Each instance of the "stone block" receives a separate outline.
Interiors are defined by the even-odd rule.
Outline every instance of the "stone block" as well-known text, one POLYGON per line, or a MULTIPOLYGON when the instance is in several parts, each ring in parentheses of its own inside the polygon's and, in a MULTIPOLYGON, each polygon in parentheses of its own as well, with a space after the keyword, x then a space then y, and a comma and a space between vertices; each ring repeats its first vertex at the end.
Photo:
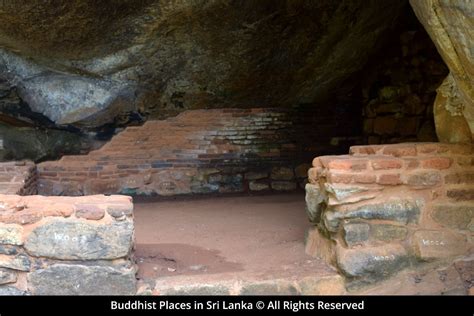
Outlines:
POLYGON ((347 223, 343 225, 343 233, 344 239, 346 243, 349 247, 353 247, 354 245, 361 244, 369 240, 370 227, 368 223, 347 223))
POLYGON ((455 201, 469 201, 474 200, 474 189, 449 189, 447 192, 447 196, 455 201))
POLYGON ((269 190, 270 188, 269 184, 267 183, 255 181, 250 181, 249 184, 249 189, 252 191, 262 191, 269 190))
POLYGON ((136 286, 135 269, 131 267, 101 266, 91 265, 55 264, 44 269, 39 269, 28 274, 28 283, 30 292, 35 295, 135 295, 136 291, 136 286))
POLYGON ((474 205, 464 204, 459 205, 455 204, 440 204, 433 206, 433 210, 431 216, 435 221, 444 226, 450 228, 464 230, 468 229, 468 225, 474 218, 474 205))
POLYGON ((315 223, 319 223, 321 216, 322 211, 325 209, 326 203, 326 198, 325 192, 321 189, 319 185, 311 184, 309 183, 305 185, 305 189, 306 195, 305 194, 306 208, 306 212, 308 217, 311 222, 315 223))
POLYGON ((407 236, 408 230, 405 226, 387 224, 375 223, 370 223, 370 238, 379 241, 387 242, 404 240, 407 236))
POLYGON ((17 280, 17 274, 14 270, 2 268, 0 268, 0 285, 12 283, 15 283, 17 280))
POLYGON ((21 290, 16 287, 7 285, 3 285, 5 286, 0 286, 0 296, 23 296, 27 294, 25 291, 21 290))
POLYGON ((294 295, 298 294, 298 292, 294 285, 289 282, 285 281, 275 280, 270 281, 254 282, 247 282, 243 284, 239 295, 259 295, 257 296, 266 295, 294 295))
POLYGON ((374 219, 389 220, 405 224, 418 222, 418 220, 420 213, 420 206, 415 201, 406 199, 388 199, 386 202, 382 203, 367 204, 362 206, 354 207, 348 207, 344 210, 338 210, 328 211, 324 213, 323 218, 325 226, 331 231, 337 231, 340 221, 344 219, 365 219, 369 220, 374 219))
POLYGON ((29 271, 31 267, 31 262, 28 256, 20 254, 14 256, 0 255, 0 268, 6 268, 14 270, 23 271, 29 271))
POLYGON ((0 244, 3 245, 22 245, 23 243, 23 228, 22 226, 11 224, 13 225, 4 224, 0 224, 0 244))
POLYGON ((407 184, 412 187, 415 188, 423 189, 427 187, 431 187, 440 184, 442 179, 440 174, 437 172, 416 172, 408 176, 407 184))
POLYGON ((108 224, 102 224, 88 223, 77 220, 67 220, 59 219, 48 222, 34 229, 28 236, 24 246, 27 252, 32 256, 43 257, 66 260, 107 260, 125 257, 129 254, 132 247, 134 230, 132 221, 125 221, 108 224))
POLYGON ((98 220, 102 219, 105 215, 105 210, 97 205, 91 204, 77 204, 75 207, 75 216, 78 218, 82 218, 92 220, 98 220))
POLYGON ((195 295, 198 296, 207 296, 226 295, 230 295, 230 288, 222 284, 191 284, 187 285, 170 287, 162 289, 159 288, 157 289, 160 295, 181 296, 195 295))
POLYGON ((251 171, 253 172, 248 172, 244 174, 244 178, 247 180, 258 180, 268 178, 268 172, 263 172, 251 171))
POLYGON ((412 241, 414 252, 419 260, 428 261, 436 259, 452 257, 465 254, 469 248, 465 235, 451 233, 446 231, 425 230, 421 230, 414 233, 412 241))
POLYGON ((276 167, 272 169, 271 174, 270 176, 272 180, 290 180, 294 179, 294 173, 293 169, 285 167, 276 167))
POLYGON ((297 189, 297 185, 295 182, 285 181, 272 181, 271 183, 271 187, 273 190, 280 191, 292 191, 297 189))
POLYGON ((398 244, 388 244, 380 247, 367 247, 355 249, 348 249, 338 246, 336 251, 337 255, 337 265, 346 276, 351 277, 363 277, 368 281, 376 280, 385 278, 406 267, 409 262, 409 258, 405 248, 398 244))

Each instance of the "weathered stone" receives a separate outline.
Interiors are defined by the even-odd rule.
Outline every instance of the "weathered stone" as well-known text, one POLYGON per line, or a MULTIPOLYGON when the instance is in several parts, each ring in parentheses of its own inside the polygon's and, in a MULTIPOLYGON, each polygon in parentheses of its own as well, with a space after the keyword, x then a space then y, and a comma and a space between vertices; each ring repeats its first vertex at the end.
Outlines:
POLYGON ((53 264, 55 265, 29 273, 28 278, 29 290, 35 295, 134 295, 136 291, 135 269, 123 267, 105 266, 89 266, 81 265, 53 264))
POLYGON ((347 199, 356 195, 360 193, 363 193, 369 191, 369 188, 361 186, 348 185, 324 183, 326 191, 330 193, 334 196, 336 200, 341 201, 347 199))
POLYGON ((251 171, 253 172, 246 172, 244 176, 246 180, 258 180, 268 178, 268 172, 255 172, 251 171))
POLYGON ((31 232, 26 241, 24 246, 28 253, 34 256, 68 260, 89 260, 112 259, 124 257, 128 255, 131 249, 133 241, 133 223, 129 221, 116 222, 111 224, 100 224, 100 225, 68 220, 55 220, 38 227, 31 232))
POLYGON ((271 187, 273 190, 280 191, 292 191, 297 189, 297 186, 295 182, 283 181, 272 181, 271 183, 271 187))
POLYGON ((344 284, 344 278, 337 274, 321 277, 307 277, 298 282, 300 289, 300 294, 305 295, 344 295, 346 292, 344 284))
POLYGON ((133 213, 133 205, 132 203, 128 203, 126 204, 111 204, 107 205, 107 211, 112 217, 117 218, 124 216, 131 216, 133 213))
POLYGON ((339 226, 339 222, 343 219, 372 219, 391 220, 405 224, 412 223, 416 223, 418 220, 420 212, 420 207, 413 200, 395 199, 390 199, 383 203, 367 204, 354 209, 351 207, 343 211, 331 211, 325 212, 323 217, 325 225, 330 231, 336 231, 339 226))
POLYGON ((370 227, 369 224, 365 223, 348 223, 343 225, 344 240, 349 247, 366 242, 369 238, 370 227))
POLYGON ((474 189, 449 189, 447 192, 447 196, 452 199, 456 201, 469 201, 474 200, 474 189))
POLYGON ((76 217, 81 218, 83 218, 91 220, 99 220, 103 218, 105 214, 105 210, 96 205, 90 204, 79 204, 75 206, 75 213, 76 217))
POLYGON ((306 208, 306 212, 308 217, 311 222, 315 223, 319 223, 321 216, 322 211, 325 209, 325 204, 326 198, 325 194, 323 190, 321 190, 320 186, 309 183, 305 185, 305 189, 306 195, 305 194, 306 208))
POLYGON ((371 223, 370 228, 370 238, 380 241, 388 242, 398 240, 403 240, 407 237, 408 230, 406 227, 402 226, 387 224, 377 224, 371 223))
POLYGON ((15 271, 7 269, 1 268, 0 269, 0 284, 4 284, 15 283, 17 280, 17 274, 15 271))
POLYGON ((99 126, 126 112, 141 110, 145 112, 172 115, 184 110, 214 105, 233 107, 244 104, 275 104, 290 105, 325 100, 331 91, 336 91, 347 78, 362 69, 380 38, 386 34, 404 6, 398 1, 364 4, 357 2, 337 3, 327 0, 320 3, 296 3, 289 8, 283 3, 229 3, 218 1, 204 5, 198 2, 148 1, 141 3, 122 3, 117 11, 113 5, 91 4, 83 1, 67 3, 63 12, 52 13, 58 7, 48 2, 39 8, 27 3, 17 6, 3 5, 1 14, 0 45, 9 49, 1 49, 1 79, 7 79, 34 110, 61 124, 72 123, 81 126, 99 126), (292 23, 296 13, 304 23, 292 23), (293 36, 282 35, 290 26, 293 36), (104 25, 111 26, 113 32, 104 32, 104 25), (361 18, 349 23, 353 13, 361 18), (189 23, 182 25, 182 16, 188 17, 189 23), (162 22, 167 25, 163 28, 157 27, 162 22), (231 55, 220 52, 233 51, 231 55), (294 78, 290 85, 287 78, 294 78), (173 29, 173 38, 168 32, 173 29), (341 45, 331 45, 336 41, 341 45))
POLYGON ((388 244, 380 247, 369 247, 354 249, 348 249, 338 246, 336 251, 337 255, 337 263, 342 272, 349 277, 362 277, 367 281, 371 281, 387 277, 396 272, 402 269, 408 265, 408 256, 405 249, 401 245, 395 244, 388 244))
POLYGON ((1 224, 0 227, 0 244, 7 245, 22 245, 23 243, 23 230, 22 226, 16 225, 9 225, 1 224))
POLYGON ((230 288, 222 284, 204 284, 206 285, 198 284, 191 284, 186 286, 181 286, 169 288, 160 289, 159 287, 158 290, 160 295, 182 296, 191 295, 205 296, 226 295, 230 295, 230 288))
POLYGON ((472 4, 468 1, 441 1, 421 1, 411 0, 410 2, 418 18, 429 34, 449 69, 450 73, 441 86, 437 89, 438 94, 434 107, 434 114, 437 133, 441 142, 471 142, 474 129, 474 65, 472 57, 472 41, 474 34, 472 27, 472 4))
POLYGON ((19 247, 15 246, 8 246, 0 245, 0 256, 1 254, 8 255, 16 255, 19 251, 19 247))
POLYGON ((294 285, 289 282, 285 281, 275 280, 276 281, 272 281, 256 282, 252 282, 244 283, 240 292, 240 295, 294 295, 298 294, 298 292, 294 285))
POLYGON ((446 227, 457 229, 464 230, 468 229, 468 225, 474 218, 474 206, 466 204, 467 205, 460 205, 447 204, 443 205, 438 205, 434 206, 431 214, 432 218, 440 224, 446 227))
POLYGON ((258 191, 269 190, 270 188, 270 186, 266 183, 255 181, 250 181, 249 184, 249 189, 252 191, 258 191))
POLYGON ((431 187, 440 184, 442 179, 440 174, 437 172, 418 172, 413 174, 412 174, 408 177, 407 184, 415 188, 422 188, 431 187))
POLYGON ((421 230, 414 233, 412 242, 415 254, 420 260, 427 261, 435 259, 451 257, 461 255, 466 253, 469 247, 465 236, 460 234, 456 234, 445 231, 421 230))
POLYGON ((26 292, 19 289, 13 286, 0 286, 0 296, 22 296, 27 294, 26 292))
POLYGON ((5 268, 22 271, 29 271, 31 266, 31 263, 29 257, 25 255, 21 255, 9 256, 4 255, 0 256, 0 267, 5 268))
POLYGON ((276 167, 272 169, 271 174, 270 176, 272 180, 290 180, 294 179, 294 173, 293 169, 285 167, 276 167))

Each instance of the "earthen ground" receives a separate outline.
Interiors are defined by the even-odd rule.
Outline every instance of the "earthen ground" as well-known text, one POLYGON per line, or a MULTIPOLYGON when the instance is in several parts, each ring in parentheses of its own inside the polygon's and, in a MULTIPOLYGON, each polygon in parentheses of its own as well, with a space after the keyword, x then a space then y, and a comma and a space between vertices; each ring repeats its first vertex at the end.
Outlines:
POLYGON ((204 283, 216 280, 245 280, 300 279, 306 276, 324 275, 334 275, 333 271, 321 261, 305 254, 304 249, 305 233, 310 226, 305 213, 304 195, 298 194, 233 197, 224 197, 148 202, 138 201, 135 205, 136 243, 136 258, 139 265, 138 277, 145 280, 175 277, 197 280, 204 283))

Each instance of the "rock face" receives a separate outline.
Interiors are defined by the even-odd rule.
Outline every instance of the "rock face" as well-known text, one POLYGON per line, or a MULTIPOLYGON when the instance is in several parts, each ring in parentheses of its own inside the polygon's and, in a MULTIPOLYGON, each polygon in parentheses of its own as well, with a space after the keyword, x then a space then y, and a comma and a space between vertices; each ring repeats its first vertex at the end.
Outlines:
POLYGON ((81 0, 64 3, 60 6, 51 1, 45 1, 40 8, 32 3, 15 4, 7 2, 0 4, 0 46, 4 48, 0 52, 0 81, 5 85, 5 97, 15 95, 29 106, 32 111, 59 125, 73 125, 83 128, 90 128, 113 122, 121 113, 136 112, 165 116, 193 108, 264 105, 283 106, 321 101, 339 89, 344 80, 362 68, 382 36, 406 5, 406 1, 392 0, 382 2, 350 1, 280 1, 236 2, 221 0, 166 1, 148 0, 139 2, 128 0, 115 4, 81 0))
POLYGON ((436 128, 440 141, 453 142, 467 142, 472 141, 474 132, 474 62, 472 48, 474 40, 474 30, 471 26, 474 22, 474 7, 472 2, 468 0, 434 0, 424 1, 410 0, 411 5, 420 21, 424 26, 450 70, 450 73, 438 90, 438 95, 434 107, 436 128))

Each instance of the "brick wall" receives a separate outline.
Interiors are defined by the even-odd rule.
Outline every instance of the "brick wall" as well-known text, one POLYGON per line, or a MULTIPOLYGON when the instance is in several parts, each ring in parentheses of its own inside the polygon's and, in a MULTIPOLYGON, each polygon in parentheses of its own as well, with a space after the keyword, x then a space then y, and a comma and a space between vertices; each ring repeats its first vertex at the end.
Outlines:
POLYGON ((25 161, 17 161, 15 162, 10 162, 0 163, 0 194, 7 194, 30 195, 37 193, 37 179, 36 168, 33 162, 25 161))
POLYGON ((134 195, 156 195, 163 196, 183 194, 191 194, 276 191, 289 191, 304 187, 309 162, 314 155, 347 150, 348 146, 360 140, 354 132, 360 130, 360 121, 354 120, 352 111, 341 111, 336 107, 325 109, 313 105, 294 109, 224 109, 187 111, 174 118, 158 121, 148 121, 142 126, 128 127, 100 149, 83 156, 65 156, 58 161, 45 162, 38 165, 39 193, 47 195, 86 195, 100 193, 120 193, 134 195))
MULTIPOLYGON (((431 143, 408 143, 393 145, 355 146, 350 149, 350 154, 341 156, 321 156, 313 160, 313 166, 309 171, 309 182, 306 186, 307 214, 315 226, 309 231, 306 243, 306 253, 324 258, 346 276, 349 286, 355 287, 384 279, 404 269, 415 268, 424 264, 449 263, 473 253, 474 211, 474 147, 470 145, 431 143)), ((466 287, 472 286, 472 280, 467 280, 466 287)), ((470 265, 474 264, 471 256, 470 265)))
POLYGON ((134 240, 133 207, 130 197, 118 196, 56 197, 5 195, 0 195, 0 295, 22 295, 26 294, 45 295, 134 295, 136 291, 135 267, 130 258, 134 240))

